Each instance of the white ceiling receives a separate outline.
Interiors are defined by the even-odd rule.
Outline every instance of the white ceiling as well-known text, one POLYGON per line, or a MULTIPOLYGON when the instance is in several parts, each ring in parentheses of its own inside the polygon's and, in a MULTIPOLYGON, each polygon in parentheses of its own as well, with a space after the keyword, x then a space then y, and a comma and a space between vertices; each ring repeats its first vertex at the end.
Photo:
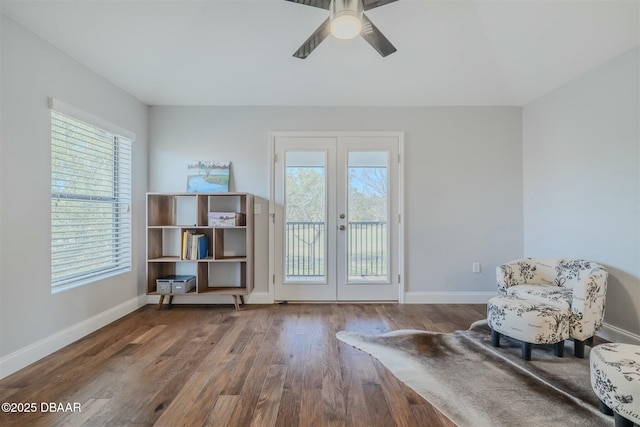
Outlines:
POLYGON ((291 56, 327 16, 327 11, 280 0, 143 0, 133 1, 111 0, 2 0, 2 12, 148 105, 294 105, 361 106, 503 105, 524 105, 639 44, 640 1, 636 0, 612 0, 594 1, 570 0, 436 1, 400 0, 366 13, 399 51, 383 59, 361 38, 343 42, 329 37, 304 61, 291 56))

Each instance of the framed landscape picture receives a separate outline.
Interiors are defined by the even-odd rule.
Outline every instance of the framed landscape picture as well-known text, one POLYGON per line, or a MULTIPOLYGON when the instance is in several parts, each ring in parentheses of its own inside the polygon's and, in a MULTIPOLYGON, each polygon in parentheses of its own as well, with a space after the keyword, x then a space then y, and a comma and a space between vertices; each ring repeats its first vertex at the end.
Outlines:
POLYGON ((221 193, 229 191, 229 186, 230 168, 231 162, 227 161, 199 161, 194 163, 188 164, 187 169, 187 192, 192 193, 221 193))

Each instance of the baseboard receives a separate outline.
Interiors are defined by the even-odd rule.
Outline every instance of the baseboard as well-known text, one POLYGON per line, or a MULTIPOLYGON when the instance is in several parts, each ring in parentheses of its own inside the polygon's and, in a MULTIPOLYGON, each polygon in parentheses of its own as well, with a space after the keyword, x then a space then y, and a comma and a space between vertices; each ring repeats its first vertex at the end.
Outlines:
POLYGON ((404 296, 404 303, 407 304, 486 304, 489 299, 497 295, 497 292, 406 292, 404 296))
MULTIPOLYGON (((404 302, 406 304, 486 304, 489 299, 497 295, 495 292, 406 292, 404 302)), ((233 304, 232 296, 211 295, 182 295, 174 298, 172 304, 233 304)), ((253 292, 246 297, 247 304, 272 304, 275 302, 268 292, 253 292)), ((158 304, 160 296, 147 296, 147 304, 158 304)))
POLYGON ((273 298, 270 296, 269 292, 253 292, 248 296, 247 303, 252 304, 273 304, 274 302, 273 298))
POLYGON ((612 325, 604 323, 602 328, 597 335, 609 341, 613 342, 617 342, 631 344, 640 345, 640 336, 612 325))
POLYGON ((131 299, 121 304, 65 329, 5 356, 0 359, 0 379, 4 378, 21 369, 64 347, 122 317, 136 310, 146 304, 146 297, 143 295, 131 299))
MULTIPOLYGON (((174 297, 172 304, 233 304, 233 299, 231 295, 182 295, 174 297)), ((273 304, 273 300, 270 296, 268 292, 253 292, 246 296, 244 301, 248 304, 273 304)), ((148 304, 158 304, 160 296, 148 296, 146 300, 148 304)), ((166 303, 166 297, 165 299, 165 305, 166 303)))

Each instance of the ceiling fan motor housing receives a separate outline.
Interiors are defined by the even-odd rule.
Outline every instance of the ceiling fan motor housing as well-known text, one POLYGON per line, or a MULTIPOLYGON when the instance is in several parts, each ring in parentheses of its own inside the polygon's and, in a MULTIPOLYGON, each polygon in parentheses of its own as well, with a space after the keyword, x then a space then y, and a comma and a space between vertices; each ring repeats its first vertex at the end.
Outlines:
POLYGON ((362 27, 363 4, 362 0, 332 0, 330 10, 331 33, 336 37, 342 39, 349 39, 355 37, 360 34, 362 27))

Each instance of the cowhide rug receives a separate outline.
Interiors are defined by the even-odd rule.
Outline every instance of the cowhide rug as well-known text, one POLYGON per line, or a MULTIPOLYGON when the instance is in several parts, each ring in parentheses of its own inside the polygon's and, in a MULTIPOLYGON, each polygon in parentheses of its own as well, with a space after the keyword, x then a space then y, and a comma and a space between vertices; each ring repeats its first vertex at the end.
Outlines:
POLYGON ((585 350, 585 359, 578 359, 573 354, 573 342, 566 341, 564 358, 555 357, 551 346, 532 346, 532 361, 521 360, 519 342, 503 337, 499 349, 491 346, 490 330, 485 320, 472 324, 469 330, 444 333, 413 330, 401 330, 378 335, 366 335, 345 331, 336 333, 338 339, 375 357, 400 380, 427 400, 459 426, 545 426, 614 426, 613 418, 599 412, 597 398, 590 387, 589 346, 585 350))

